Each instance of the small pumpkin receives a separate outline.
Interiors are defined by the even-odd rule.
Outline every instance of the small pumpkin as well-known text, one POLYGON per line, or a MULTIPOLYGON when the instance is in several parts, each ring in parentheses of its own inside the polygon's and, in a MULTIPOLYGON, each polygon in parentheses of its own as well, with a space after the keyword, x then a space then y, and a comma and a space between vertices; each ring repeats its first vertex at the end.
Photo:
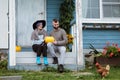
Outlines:
POLYGON ((50 42, 54 42, 55 40, 53 36, 46 36, 44 40, 46 43, 50 42))
POLYGON ((21 47, 20 46, 16 46, 16 52, 20 52, 21 51, 21 47))

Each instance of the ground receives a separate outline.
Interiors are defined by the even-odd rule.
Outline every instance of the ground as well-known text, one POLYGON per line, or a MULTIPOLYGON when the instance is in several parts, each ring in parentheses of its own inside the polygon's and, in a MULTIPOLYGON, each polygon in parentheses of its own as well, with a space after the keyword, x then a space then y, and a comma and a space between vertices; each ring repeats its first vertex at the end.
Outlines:
MULTIPOLYGON (((10 70, 0 69, 0 76, 22 76, 22 80, 101 80, 101 77, 100 76, 96 71, 95 67, 94 67, 90 69, 85 68, 87 69, 80 71, 75 72, 77 71, 71 71, 67 70, 66 69, 64 73, 58 73, 56 69, 52 68, 45 69, 41 71, 26 71, 10 70)), ((110 73, 106 78, 105 76, 104 80, 119 80, 120 78, 120 74, 119 70, 120 72, 120 67, 111 67, 110 72, 110 73)))

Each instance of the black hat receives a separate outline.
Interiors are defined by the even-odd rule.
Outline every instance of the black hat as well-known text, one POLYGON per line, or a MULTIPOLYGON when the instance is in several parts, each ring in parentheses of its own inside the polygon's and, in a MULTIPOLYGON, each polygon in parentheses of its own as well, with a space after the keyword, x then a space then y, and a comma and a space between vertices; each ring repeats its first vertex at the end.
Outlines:
POLYGON ((37 20, 37 21, 33 23, 33 29, 35 30, 37 28, 37 24, 42 23, 43 27, 44 28, 46 24, 46 21, 44 20, 37 20))

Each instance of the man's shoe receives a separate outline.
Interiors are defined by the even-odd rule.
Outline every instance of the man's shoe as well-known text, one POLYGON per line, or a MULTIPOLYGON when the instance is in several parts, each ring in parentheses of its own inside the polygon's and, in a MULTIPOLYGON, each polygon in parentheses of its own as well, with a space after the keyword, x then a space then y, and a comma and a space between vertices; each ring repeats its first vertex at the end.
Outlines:
POLYGON ((64 70, 64 68, 62 64, 61 64, 59 65, 58 66, 58 72, 62 73, 64 70))
POLYGON ((53 57, 53 64, 58 64, 58 58, 57 57, 53 57))

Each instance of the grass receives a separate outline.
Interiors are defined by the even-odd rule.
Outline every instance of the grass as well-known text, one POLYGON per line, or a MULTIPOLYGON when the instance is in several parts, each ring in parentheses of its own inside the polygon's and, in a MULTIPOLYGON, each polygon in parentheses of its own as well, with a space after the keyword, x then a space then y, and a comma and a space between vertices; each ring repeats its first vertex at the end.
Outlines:
MULTIPOLYGON (((67 70, 66 69, 64 73, 58 73, 56 69, 52 68, 47 68, 49 69, 45 69, 41 71, 24 71, 12 70, 0 69, 0 76, 20 76, 18 75, 22 76, 22 80, 102 80, 102 79, 101 78, 99 74, 97 73, 95 68, 82 70, 82 71, 75 72, 67 70), (94 74, 92 75, 80 75, 85 72, 89 72, 94 74)), ((111 67, 110 72, 110 73, 107 77, 106 76, 103 80, 119 80, 120 78, 120 67, 111 67)))

